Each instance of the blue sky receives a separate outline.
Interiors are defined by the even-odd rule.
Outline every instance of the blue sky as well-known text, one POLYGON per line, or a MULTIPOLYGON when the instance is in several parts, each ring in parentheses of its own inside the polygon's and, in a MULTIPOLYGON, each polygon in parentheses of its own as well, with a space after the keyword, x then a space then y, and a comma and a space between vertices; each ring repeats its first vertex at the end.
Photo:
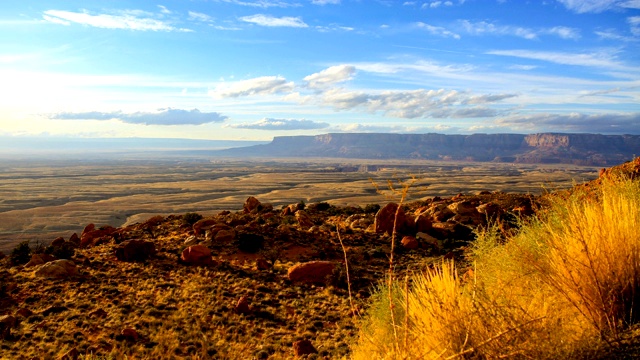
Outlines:
POLYGON ((52 1, 2 1, 0 12, 0 135, 17 136, 131 137, 269 140, 274 136, 342 132, 446 133, 451 134, 492 133, 584 132, 616 134, 640 134, 640 0, 552 0, 540 1, 490 0, 414 1, 368 0, 304 0, 52 1))

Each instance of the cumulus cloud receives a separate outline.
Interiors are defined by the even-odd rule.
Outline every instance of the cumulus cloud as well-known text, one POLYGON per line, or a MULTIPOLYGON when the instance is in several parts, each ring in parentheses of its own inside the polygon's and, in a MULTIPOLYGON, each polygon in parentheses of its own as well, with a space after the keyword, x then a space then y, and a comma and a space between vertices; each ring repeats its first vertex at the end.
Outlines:
POLYGON ((418 22, 414 24, 416 25, 415 26, 421 29, 423 29, 429 33, 437 36, 446 37, 450 37, 456 39, 460 39, 460 35, 457 34, 446 29, 442 27, 433 26, 422 22, 418 22))
POLYGON ((473 96, 453 90, 427 90, 423 89, 407 91, 386 91, 376 94, 353 91, 347 91, 340 89, 333 89, 322 93, 322 101, 324 105, 332 106, 337 110, 350 110, 360 108, 372 113, 381 112, 389 116, 411 119, 415 118, 436 117, 440 118, 453 117, 485 117, 496 116, 497 112, 491 109, 474 107, 469 108, 465 105, 486 104, 514 97, 516 94, 504 94, 473 96), (458 107, 452 110, 450 106, 458 107))
POLYGON ((118 120, 125 123, 151 125, 199 125, 207 123, 222 122, 228 118, 216 112, 201 112, 197 109, 187 110, 169 108, 165 108, 154 112, 146 112, 124 113, 120 111, 110 112, 63 112, 49 115, 49 118, 59 120, 118 120))
POLYGON ((262 26, 269 27, 287 27, 302 28, 306 28, 309 26, 299 17, 280 17, 280 18, 262 14, 255 14, 257 15, 245 16, 240 18, 240 20, 246 22, 251 23, 262 26))
POLYGON ((309 120, 284 119, 264 118, 261 120, 253 123, 233 124, 227 126, 233 128, 246 129, 269 130, 305 130, 324 129, 330 126, 329 124, 324 122, 316 122, 309 120))
POLYGON ((218 98, 232 98, 257 95, 267 95, 292 92, 294 88, 294 82, 288 82, 285 78, 278 76, 266 76, 252 79, 219 85, 216 89, 209 91, 209 95, 218 98))
POLYGON ((515 129, 530 130, 548 129, 548 131, 567 132, 611 133, 622 134, 620 133, 639 134, 640 130, 640 113, 630 113, 626 114, 614 113, 588 114, 581 113, 557 114, 541 113, 543 114, 521 115, 515 115, 495 120, 498 124, 511 127, 515 129))
POLYGON ((134 10, 124 11, 117 14, 101 14, 93 15, 85 11, 77 12, 58 10, 48 10, 43 13, 43 17, 46 21, 59 24, 69 25, 73 23, 100 28, 109 29, 123 29, 139 31, 175 31, 188 32, 192 30, 181 28, 176 28, 166 21, 154 17, 154 14, 134 10))
POLYGON ((347 81, 352 79, 356 71, 355 67, 351 65, 336 65, 338 66, 333 66, 316 73, 307 76, 303 79, 306 83, 307 87, 314 89, 319 89, 328 87, 341 82, 347 81))

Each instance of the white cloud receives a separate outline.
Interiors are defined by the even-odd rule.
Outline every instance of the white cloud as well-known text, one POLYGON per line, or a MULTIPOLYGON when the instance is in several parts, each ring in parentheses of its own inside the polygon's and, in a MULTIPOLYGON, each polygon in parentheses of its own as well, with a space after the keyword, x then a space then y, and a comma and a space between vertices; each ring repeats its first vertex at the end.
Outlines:
POLYGON ((257 95, 269 95, 281 93, 288 93, 293 91, 294 87, 293 82, 288 82, 285 78, 278 76, 267 76, 225 84, 220 85, 214 90, 209 91, 209 95, 218 98, 232 98, 257 95))
POLYGON ((316 73, 306 76, 303 80, 307 83, 307 87, 315 89, 325 88, 332 85, 352 79, 355 73, 356 69, 353 65, 338 65, 337 66, 333 66, 316 73))
POLYGON ((264 118, 262 120, 252 123, 230 124, 225 127, 244 129, 269 130, 305 130, 324 129, 330 126, 329 124, 324 122, 316 122, 309 120, 284 119, 264 118))
POLYGON ((161 5, 157 5, 160 10, 161 13, 164 14, 171 14, 172 12, 165 7, 166 6, 161 5))
POLYGON ((342 31, 353 31, 356 29, 352 27, 341 26, 333 24, 329 25, 331 26, 315 26, 315 29, 319 31, 320 32, 342 31))
POLYGON ((245 16, 240 18, 240 20, 245 22, 252 23, 262 26, 271 27, 286 27, 303 28, 307 28, 308 26, 301 18, 297 17, 282 17, 280 18, 262 14, 255 14, 257 15, 245 16))
POLYGON ((640 16, 635 16, 633 17, 629 17, 627 20, 630 25, 630 29, 631 33, 635 36, 640 36, 640 16))
POLYGON ((607 29, 602 31, 597 31, 593 32, 601 39, 606 40, 615 40, 619 41, 628 42, 640 41, 640 38, 631 36, 624 36, 617 33, 615 29, 607 29))
POLYGON ((577 13, 599 13, 608 10, 614 10, 622 8, 640 9, 640 0, 557 0, 568 9, 577 13))
POLYGON ((294 2, 289 1, 271 0, 258 0, 254 1, 232 0, 213 0, 216 2, 221 2, 234 4, 242 6, 254 7, 263 8, 269 8, 273 7, 278 8, 301 7, 301 4, 294 2))
POLYGON ((499 26, 485 21, 477 22, 471 22, 467 20, 460 20, 459 23, 462 28, 468 33, 472 35, 510 35, 520 37, 531 40, 537 38, 537 34, 534 30, 522 27, 508 26, 499 26))
POLYGON ((340 4, 341 0, 311 0, 312 4, 317 5, 338 4, 340 4))
POLYGON ((567 65, 572 65, 594 67, 600 67, 610 69, 627 69, 623 65, 613 59, 611 52, 576 53, 552 52, 525 50, 496 50, 487 52, 487 54, 515 57, 538 60, 567 65))
POLYGON ((456 39, 460 39, 460 35, 459 35, 448 30, 442 27, 433 26, 422 22, 417 22, 415 25, 419 28, 425 30, 431 34, 443 37, 450 37, 456 39))
POLYGON ((177 28, 162 20, 153 18, 146 13, 136 10, 122 11, 118 15, 102 14, 94 15, 90 14, 86 11, 81 12, 77 12, 57 10, 48 10, 43 13, 43 18, 47 21, 60 24, 75 23, 99 28, 112 29, 124 29, 140 31, 192 31, 188 29, 177 28))
POLYGON ((578 29, 561 26, 557 26, 541 31, 546 34, 555 35, 563 39, 568 39, 575 40, 580 39, 581 35, 578 29))
POLYGON ((188 13, 189 17, 189 20, 192 20, 204 22, 212 22, 213 18, 210 16, 206 14, 198 12, 189 11, 188 13))
POLYGON ((521 130, 535 130, 543 128, 549 131, 570 132, 607 133, 629 133, 636 134, 640 126, 640 113, 631 113, 627 114, 611 113, 587 114, 577 112, 568 114, 552 114, 548 113, 525 115, 515 115, 495 120, 497 124, 510 127, 521 130))
POLYGON ((227 117, 215 112, 201 112, 197 109, 189 110, 167 108, 165 109, 160 109, 156 112, 146 112, 124 113, 119 111, 113 112, 81 112, 77 113, 67 112, 63 112, 49 115, 48 118, 59 120, 119 120, 125 123, 151 125, 199 125, 207 123, 220 122, 226 121, 227 117))
POLYGON ((533 65, 513 65, 509 66, 509 69, 518 70, 523 70, 527 71, 532 70, 537 68, 537 66, 533 65))

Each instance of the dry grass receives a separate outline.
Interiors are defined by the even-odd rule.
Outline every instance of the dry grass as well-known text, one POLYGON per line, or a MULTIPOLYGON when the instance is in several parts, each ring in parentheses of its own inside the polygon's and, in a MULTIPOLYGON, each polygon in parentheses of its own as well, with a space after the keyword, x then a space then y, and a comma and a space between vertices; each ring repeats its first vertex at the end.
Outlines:
POLYGON ((467 270, 462 278, 452 262, 446 261, 414 275, 411 287, 384 284, 379 288, 367 317, 362 323, 359 340, 353 347, 353 359, 440 359, 473 358, 483 359, 516 358, 552 359, 563 358, 593 358, 606 349, 622 346, 631 351, 630 343, 638 343, 632 328, 637 322, 640 264, 640 236, 637 231, 640 219, 640 184, 626 179, 604 181, 597 187, 579 188, 570 195, 550 197, 550 206, 522 226, 517 234, 503 234, 498 227, 490 227, 481 232, 469 254, 467 270), (407 319, 403 324, 393 324, 394 319, 407 319), (395 294, 391 300, 385 295, 389 292, 395 294))

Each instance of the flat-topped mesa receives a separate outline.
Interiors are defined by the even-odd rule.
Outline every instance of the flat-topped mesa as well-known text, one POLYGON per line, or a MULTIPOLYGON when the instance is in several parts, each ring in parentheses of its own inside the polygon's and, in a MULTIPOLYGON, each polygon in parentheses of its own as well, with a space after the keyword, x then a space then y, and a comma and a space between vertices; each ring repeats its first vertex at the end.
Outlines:
POLYGON ((275 137, 270 144, 230 149, 218 153, 235 156, 286 157, 326 157, 372 159, 414 159, 515 162, 524 163, 565 163, 604 166, 620 163, 629 160, 636 154, 640 154, 640 135, 615 135, 544 133, 527 135, 521 134, 491 134, 449 135, 433 133, 420 134, 354 133, 331 133, 315 136, 287 136, 275 137))

